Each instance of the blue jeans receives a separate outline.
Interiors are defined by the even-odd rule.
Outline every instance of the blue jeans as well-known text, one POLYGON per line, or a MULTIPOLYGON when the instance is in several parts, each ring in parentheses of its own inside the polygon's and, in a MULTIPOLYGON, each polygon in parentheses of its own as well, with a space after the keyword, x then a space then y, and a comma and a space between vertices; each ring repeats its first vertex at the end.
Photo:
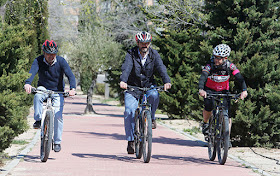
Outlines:
MULTIPOLYGON (((126 139, 129 141, 134 141, 134 130, 135 124, 134 117, 136 108, 137 110, 139 100, 137 99, 129 93, 125 92, 124 99, 125 104, 124 121, 125 131, 126 135, 126 139)), ((153 89, 154 90, 149 90, 147 93, 148 102, 151 104, 151 116, 152 120, 155 120, 155 113, 159 103, 159 95, 158 91, 153 89)))
MULTIPOLYGON (((54 94, 52 98, 52 104, 54 108, 55 117, 54 120, 54 144, 59 144, 61 143, 63 127, 63 119, 62 115, 64 102, 64 98, 62 94, 54 94)), ((34 118, 37 122, 38 121, 42 119, 43 107, 43 103, 45 99, 46 101, 47 95, 48 94, 38 93, 34 95, 34 118)), ((46 88, 44 88, 40 87, 41 90, 46 88)))

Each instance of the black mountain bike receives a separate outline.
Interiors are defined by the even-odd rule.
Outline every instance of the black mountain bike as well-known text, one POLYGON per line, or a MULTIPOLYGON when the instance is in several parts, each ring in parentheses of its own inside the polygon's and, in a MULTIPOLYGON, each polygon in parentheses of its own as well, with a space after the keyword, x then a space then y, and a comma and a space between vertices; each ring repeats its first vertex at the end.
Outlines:
POLYGON ((228 154, 230 138, 229 133, 229 122, 228 113, 225 109, 224 101, 228 101, 229 104, 231 99, 233 99, 237 100, 240 96, 240 94, 213 94, 207 93, 207 98, 214 98, 216 105, 212 115, 209 120, 209 127, 208 134, 205 138, 206 141, 208 141, 208 151, 209 159, 214 162, 216 155, 216 151, 218 155, 218 160, 221 165, 224 165, 226 161, 228 154))
POLYGON ((151 108, 151 104, 148 103, 147 96, 147 91, 154 89, 158 91, 164 91, 164 86, 153 87, 149 88, 142 88, 134 86, 128 86, 129 90, 139 90, 143 92, 139 101, 138 107, 135 112, 135 125, 134 136, 135 148, 136 158, 139 159, 143 156, 143 159, 146 164, 150 161, 152 148, 152 129, 151 108))
POLYGON ((42 162, 46 162, 48 159, 50 153, 51 147, 53 151, 53 145, 54 145, 53 141, 54 121, 54 109, 52 105, 52 98, 53 94, 63 94, 64 97, 68 97, 70 93, 66 92, 57 92, 49 90, 41 90, 34 88, 32 88, 32 93, 34 94, 39 93, 43 94, 47 94, 46 104, 43 109, 42 118, 41 123, 42 121, 41 130, 41 141, 40 154, 40 158, 42 162))

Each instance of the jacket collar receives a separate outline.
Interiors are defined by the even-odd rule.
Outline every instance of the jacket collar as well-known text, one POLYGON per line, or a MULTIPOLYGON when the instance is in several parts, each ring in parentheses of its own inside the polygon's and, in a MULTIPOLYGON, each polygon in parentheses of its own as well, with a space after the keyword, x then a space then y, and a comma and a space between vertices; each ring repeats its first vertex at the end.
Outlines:
MULTIPOLYGON (((141 59, 139 55, 140 53, 139 54, 139 49, 137 45, 134 49, 134 56, 136 56, 135 59, 142 67, 141 59)), ((150 46, 148 53, 147 59, 144 65, 144 68, 148 63, 152 62, 152 56, 151 58, 152 54, 151 55, 152 51, 151 53, 152 50, 150 46)))

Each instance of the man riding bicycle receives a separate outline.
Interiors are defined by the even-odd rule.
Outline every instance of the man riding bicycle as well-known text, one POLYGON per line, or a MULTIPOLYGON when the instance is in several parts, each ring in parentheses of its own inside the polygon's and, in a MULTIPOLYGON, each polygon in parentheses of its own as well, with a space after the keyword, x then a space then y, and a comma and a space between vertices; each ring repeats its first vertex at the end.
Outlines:
MULTIPOLYGON (((32 64, 31 68, 29 72, 32 75, 25 82, 24 88, 27 93, 31 93, 32 88, 31 84, 37 72, 39 77, 38 85, 41 89, 45 90, 49 90, 63 92, 65 83, 63 78, 64 74, 67 76, 70 83, 70 87, 69 96, 74 96, 75 92, 76 84, 75 77, 65 59, 61 57, 56 55, 58 51, 57 44, 52 40, 47 40, 42 44, 42 49, 44 54, 36 58, 32 64)), ((53 97, 53 105, 55 110, 54 129, 54 151, 58 153, 61 149, 61 140, 63 128, 63 120, 62 115, 64 100, 63 94, 55 94, 53 97)), ((47 97, 48 95, 39 93, 34 95, 34 116, 35 122, 33 125, 34 128, 37 129, 41 127, 41 123, 43 108, 43 102, 47 97)))
MULTIPOLYGON (((135 86, 140 87, 148 87, 155 86, 154 76, 154 72, 158 71, 164 83, 164 89, 166 90, 171 88, 171 82, 169 77, 165 66, 162 61, 158 52, 150 47, 152 39, 151 33, 146 32, 140 32, 135 35, 137 46, 129 50, 125 58, 125 60, 122 66, 122 74, 120 77, 120 87, 127 90, 127 85, 135 86)), ((128 154, 134 154, 134 128, 135 124, 134 119, 135 110, 137 109, 140 96, 140 92, 126 90, 124 100, 125 104, 124 121, 125 128, 126 138, 128 142, 127 150, 128 154)), ((159 94, 157 90, 153 89, 147 92, 148 101, 151 105, 151 109, 152 127, 154 129, 156 128, 155 113, 159 103, 159 94)))
MULTIPOLYGON (((244 79, 240 72, 235 65, 228 60, 229 54, 230 56, 231 49, 228 45, 224 44, 218 44, 213 50, 213 55, 210 60, 210 63, 203 68, 201 76, 199 80, 199 92, 200 96, 204 97, 203 123, 202 128, 202 132, 205 136, 208 131, 208 121, 212 114, 212 110, 214 109, 214 98, 207 98, 207 92, 211 93, 218 92, 225 93, 229 91, 229 82, 230 74, 234 75, 238 82, 240 83, 242 90, 240 97, 242 100, 247 97, 248 93, 247 92, 247 87, 244 79)), ((227 113, 229 108, 230 102, 225 101, 226 105, 225 105, 227 113)), ((230 116, 229 118, 229 132, 231 131, 231 127, 232 123, 230 116)))

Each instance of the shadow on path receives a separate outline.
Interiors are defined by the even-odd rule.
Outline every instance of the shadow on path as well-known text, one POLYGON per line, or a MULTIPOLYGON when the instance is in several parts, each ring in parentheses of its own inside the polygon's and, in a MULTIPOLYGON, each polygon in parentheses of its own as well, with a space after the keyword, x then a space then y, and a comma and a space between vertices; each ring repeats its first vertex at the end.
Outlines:
MULTIPOLYGON (((43 163, 45 162, 41 162, 40 157, 39 155, 27 155, 24 157, 24 161, 32 163, 43 163)), ((55 158, 53 158, 49 157, 48 160, 55 160, 55 158)))
POLYGON ((123 135, 116 133, 110 133, 112 134, 104 133, 91 132, 77 131, 68 131, 70 132, 82 134, 88 135, 88 134, 97 136, 106 137, 110 137, 117 140, 125 140, 125 135, 123 135))
MULTIPOLYGON (((182 146, 201 147, 203 147, 204 146, 199 143, 200 142, 189 140, 177 138, 169 138, 161 136, 160 137, 156 137, 152 139, 153 143, 168 144, 170 144, 182 146)), ((87 134, 104 137, 110 137, 114 139, 121 140, 126 140, 125 135, 120 134, 116 133, 111 134, 109 133, 101 133, 93 132, 75 131, 68 131, 71 132, 78 133, 87 135, 87 134)))
MULTIPOLYGON (((155 164, 161 164, 161 161, 164 161, 165 165, 185 165, 189 164, 191 165, 194 163, 200 165, 202 164, 207 165, 218 165, 220 164, 216 161, 211 161, 204 158, 196 158, 189 156, 191 157, 184 157, 165 155, 152 155, 152 159, 150 162, 150 163, 155 164)), ((111 160, 116 160, 120 161, 133 163, 135 162, 139 162, 139 161, 143 162, 143 161, 142 157, 140 160, 135 158, 135 155, 128 156, 122 155, 115 155, 97 154, 77 153, 72 153, 72 155, 81 158, 93 158, 91 159, 98 158, 102 158, 102 160, 106 159, 111 160)), ((233 164, 227 164, 226 166, 236 167, 240 167, 242 166, 231 165, 233 164)))
POLYGON ((114 155, 97 154, 93 154, 77 153, 73 153, 72 155, 77 157, 84 158, 100 158, 104 159, 117 160, 127 162, 131 162, 131 163, 135 161, 134 159, 136 158, 132 158, 135 156, 133 155, 132 155, 133 157, 125 156, 121 155, 120 156, 114 155))

